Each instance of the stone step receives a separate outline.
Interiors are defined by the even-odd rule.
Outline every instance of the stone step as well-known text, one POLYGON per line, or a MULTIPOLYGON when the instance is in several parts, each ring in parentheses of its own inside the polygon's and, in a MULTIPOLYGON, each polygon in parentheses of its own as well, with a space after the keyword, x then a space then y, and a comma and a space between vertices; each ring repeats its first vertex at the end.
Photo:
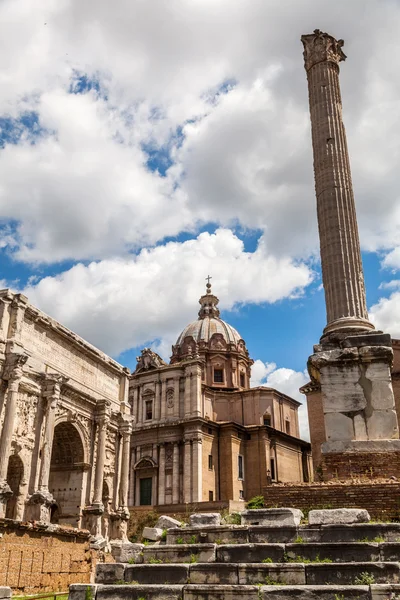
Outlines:
POLYGON ((399 563, 350 562, 352 563, 287 563, 269 564, 230 563, 171 564, 153 564, 127 565, 122 573, 122 577, 118 580, 116 575, 121 576, 120 565, 115 565, 115 572, 116 576, 112 577, 112 565, 104 565, 104 569, 97 568, 97 583, 114 585, 118 582, 124 582, 134 584, 149 584, 166 585, 175 584, 254 585, 345 585, 368 583, 400 583, 400 568, 399 563))
POLYGON ((306 542, 332 542, 383 541, 400 542, 400 523, 357 523, 348 525, 332 525, 310 526, 306 525, 297 527, 235 526, 236 525, 207 526, 200 529, 191 527, 175 529, 169 529, 167 533, 167 544, 189 544, 212 543, 222 544, 231 543, 293 543, 299 540, 306 542))
POLYGON ((142 555, 142 562, 152 564, 185 563, 189 564, 199 562, 204 563, 211 562, 215 562, 215 558, 216 544, 192 544, 188 545, 180 544, 175 545, 170 545, 148 546, 143 548, 142 555))
POLYGON ((400 581, 400 567, 399 563, 372 563, 353 562, 336 564, 322 563, 305 564, 305 571, 306 585, 354 585, 387 583, 398 584, 400 581))
POLYGON ((376 585, 372 586, 289 586, 269 585, 265 586, 253 585, 199 585, 195 584, 162 586, 158 585, 93 585, 71 584, 69 600, 85 600, 86 589, 90 588, 93 600, 139 600, 143 598, 147 600, 287 600, 293 598, 297 600, 348 600, 381 600, 393 597, 389 594, 395 593, 392 586, 387 585, 381 586, 376 585))
POLYGON ((400 543, 398 549, 392 548, 392 544, 389 544, 391 550, 381 550, 386 544, 356 542, 349 542, 345 544, 341 542, 333 543, 321 543, 312 542, 308 543, 285 544, 285 558, 287 562, 303 562, 324 560, 330 560, 333 562, 366 562, 370 561, 374 562, 378 562, 382 560, 399 560, 400 554, 400 543), (386 559, 387 554, 395 557, 391 559, 386 559))

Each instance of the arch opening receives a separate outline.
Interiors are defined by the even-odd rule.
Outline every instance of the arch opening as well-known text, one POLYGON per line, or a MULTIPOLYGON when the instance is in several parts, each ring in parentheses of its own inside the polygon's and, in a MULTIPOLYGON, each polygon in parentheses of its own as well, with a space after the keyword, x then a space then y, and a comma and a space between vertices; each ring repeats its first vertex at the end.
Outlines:
POLYGON ((82 504, 84 467, 84 450, 81 438, 77 429, 72 423, 62 422, 55 426, 50 468, 49 489, 55 500, 56 506, 52 518, 55 522, 76 527, 80 524, 82 504))

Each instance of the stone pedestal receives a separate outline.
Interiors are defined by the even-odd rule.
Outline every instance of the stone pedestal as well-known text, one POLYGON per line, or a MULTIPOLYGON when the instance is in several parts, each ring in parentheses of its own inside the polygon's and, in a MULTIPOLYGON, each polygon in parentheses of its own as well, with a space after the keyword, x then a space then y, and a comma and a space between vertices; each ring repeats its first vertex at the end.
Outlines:
POLYGON ((26 515, 27 521, 37 521, 41 523, 50 523, 51 516, 50 511, 52 505, 55 501, 51 493, 47 491, 37 491, 31 495, 27 503, 26 515))

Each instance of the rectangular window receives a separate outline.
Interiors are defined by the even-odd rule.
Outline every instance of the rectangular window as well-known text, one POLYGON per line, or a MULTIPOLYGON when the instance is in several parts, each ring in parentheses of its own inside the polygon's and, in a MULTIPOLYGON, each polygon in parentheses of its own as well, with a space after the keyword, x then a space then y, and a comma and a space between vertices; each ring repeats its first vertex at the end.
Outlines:
POLYGON ((264 416, 264 425, 267 426, 271 426, 271 416, 264 416))
POLYGON ((209 501, 212 502, 213 502, 214 498, 213 493, 213 491, 209 491, 209 501))
POLYGON ((152 400, 146 400, 145 405, 145 420, 152 420, 152 416, 153 412, 152 407, 153 409, 153 404, 152 400))
POLYGON ((285 427, 286 433, 290 435, 290 422, 291 421, 287 420, 285 422, 285 427))
POLYGON ((214 382, 221 383, 225 382, 224 381, 223 375, 223 371, 224 370, 215 368, 214 371, 214 382))
POLYGON ((275 467, 275 460, 276 459, 272 458, 270 460, 270 468, 271 480, 275 481, 276 480, 275 467))
POLYGON ((241 387, 245 387, 245 377, 244 373, 240 373, 240 385, 241 387))
POLYGON ((240 500, 244 499, 244 494, 243 490, 239 490, 239 499, 242 499, 240 500))
POLYGON ((210 454, 208 457, 208 468, 209 470, 213 470, 213 456, 210 454))
POLYGON ((243 457, 242 455, 238 455, 238 479, 243 480, 244 478, 243 461, 243 457))

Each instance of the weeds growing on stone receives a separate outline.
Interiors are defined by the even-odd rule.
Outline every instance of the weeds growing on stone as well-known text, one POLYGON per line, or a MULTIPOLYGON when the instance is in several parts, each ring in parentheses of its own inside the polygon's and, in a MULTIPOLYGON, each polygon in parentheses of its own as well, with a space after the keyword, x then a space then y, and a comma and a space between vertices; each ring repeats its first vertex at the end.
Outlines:
POLYGON ((160 559, 154 558, 156 557, 151 557, 149 560, 149 564, 162 564, 163 561, 160 559))
POLYGON ((273 585, 275 586, 284 585, 284 584, 272 578, 268 575, 266 576, 265 576, 263 584, 266 585, 273 585))
POLYGON ((167 529, 163 529, 162 536, 161 534, 161 539, 162 541, 166 541, 167 535, 167 529))
POLYGON ((305 542, 304 541, 303 537, 299 536, 298 535, 294 541, 294 543, 300 544, 305 542))
POLYGON ((375 579, 374 575, 367 572, 361 572, 360 575, 355 578, 354 583, 357 585, 371 585, 375 584, 375 579))
POLYGON ((176 540, 176 543, 179 544, 184 544, 184 539, 182 537, 178 537, 176 540))
POLYGON ((284 555, 284 562, 287 563, 302 563, 306 564, 319 563, 333 563, 332 559, 328 558, 325 558, 321 559, 317 554, 314 559, 310 559, 302 556, 296 555, 292 557, 286 553, 284 555))
POLYGON ((273 563, 272 559, 269 557, 268 557, 264 559, 263 558, 262 563, 266 564, 267 563, 273 563))

